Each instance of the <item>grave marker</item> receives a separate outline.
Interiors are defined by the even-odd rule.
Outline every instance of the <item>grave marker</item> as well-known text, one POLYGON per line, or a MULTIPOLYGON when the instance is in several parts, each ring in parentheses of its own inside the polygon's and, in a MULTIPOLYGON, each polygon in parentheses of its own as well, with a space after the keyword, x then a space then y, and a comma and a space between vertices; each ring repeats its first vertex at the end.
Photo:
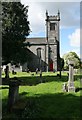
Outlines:
POLYGON ((68 61, 69 69, 69 74, 68 87, 68 92, 72 91, 75 92, 74 81, 74 71, 73 67, 74 65, 74 61, 68 61))
POLYGON ((8 111, 11 112, 13 107, 14 103, 18 101, 19 95, 19 84, 20 84, 18 80, 15 78, 15 80, 10 80, 9 86, 9 90, 8 101, 8 111))
POLYGON ((9 78, 9 66, 7 65, 5 69, 5 78, 9 78))

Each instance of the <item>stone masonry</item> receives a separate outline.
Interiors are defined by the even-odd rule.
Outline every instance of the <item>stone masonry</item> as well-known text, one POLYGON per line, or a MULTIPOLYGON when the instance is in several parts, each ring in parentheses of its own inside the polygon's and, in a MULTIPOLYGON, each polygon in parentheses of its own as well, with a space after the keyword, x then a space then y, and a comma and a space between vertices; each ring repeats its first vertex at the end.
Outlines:
POLYGON ((60 68, 59 64, 60 65, 59 61, 60 59, 60 42, 59 37, 60 39, 59 32, 60 32, 59 30, 60 24, 59 26, 60 18, 60 13, 58 10, 58 14, 54 16, 49 16, 47 10, 46 12, 46 38, 28 38, 26 39, 26 43, 29 42, 30 46, 27 46, 27 49, 29 53, 30 56, 31 54, 31 60, 27 61, 28 62, 24 64, 23 67, 23 71, 28 68, 30 71, 36 71, 37 67, 39 71, 40 70, 39 65, 40 67, 39 58, 37 53, 37 49, 40 48, 41 50, 41 63, 42 71, 58 71, 60 68))

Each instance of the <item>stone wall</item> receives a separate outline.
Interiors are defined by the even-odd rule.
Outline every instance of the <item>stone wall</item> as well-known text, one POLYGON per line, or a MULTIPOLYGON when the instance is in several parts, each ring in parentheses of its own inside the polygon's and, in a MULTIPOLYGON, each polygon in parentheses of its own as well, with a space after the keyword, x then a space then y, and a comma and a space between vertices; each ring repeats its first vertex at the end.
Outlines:
POLYGON ((26 67, 27 64, 28 69, 31 71, 36 71, 37 67, 40 71, 40 60, 38 56, 37 55, 37 48, 41 48, 41 61, 42 71, 46 71, 46 46, 44 45, 33 45, 29 48, 31 55, 32 59, 23 65, 23 66, 22 70, 23 68, 23 72, 26 67))

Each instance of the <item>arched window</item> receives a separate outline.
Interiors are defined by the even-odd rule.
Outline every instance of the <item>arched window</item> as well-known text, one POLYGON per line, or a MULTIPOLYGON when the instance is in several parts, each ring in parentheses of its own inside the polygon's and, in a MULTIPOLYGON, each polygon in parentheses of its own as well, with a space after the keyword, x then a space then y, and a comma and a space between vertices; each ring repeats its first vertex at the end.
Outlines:
POLYGON ((41 57, 41 48, 37 48, 37 55, 40 59, 41 57))

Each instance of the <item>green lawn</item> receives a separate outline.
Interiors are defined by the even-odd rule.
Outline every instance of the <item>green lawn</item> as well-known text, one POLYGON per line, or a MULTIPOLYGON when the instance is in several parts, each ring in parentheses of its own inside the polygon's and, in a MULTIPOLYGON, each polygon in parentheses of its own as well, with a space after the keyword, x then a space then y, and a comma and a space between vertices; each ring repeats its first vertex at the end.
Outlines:
MULTIPOLYGON (((7 102, 9 86, 7 84, 2 86, 1 87, 0 91, 2 91, 3 109, 3 118, 8 118, 12 120, 11 118, 16 118, 14 119, 22 118, 20 119, 26 118, 30 118, 30 119, 34 118, 39 119, 39 118, 43 119, 44 118, 46 119, 51 118, 59 120, 60 118, 63 120, 68 118, 71 120, 80 120, 80 97, 80 91, 78 92, 73 93, 64 92, 62 91, 62 87, 63 83, 68 81, 67 73, 62 73, 62 77, 61 79, 55 75, 58 73, 54 73, 48 72, 50 73, 43 73, 42 82, 42 84, 39 75, 37 75, 34 73, 17 73, 17 75, 13 76, 11 73, 10 76, 11 78, 16 77, 21 80, 21 84, 19 88, 19 102, 22 101, 22 103, 26 103, 26 107, 25 108, 22 112, 17 110, 16 112, 16 110, 11 113, 7 113, 7 102)), ((75 75, 74 79, 75 87, 80 87, 80 75, 75 75)), ((23 104, 19 105, 22 106, 22 105, 23 104)), ((4 73, 3 76, 4 78, 4 73)))

